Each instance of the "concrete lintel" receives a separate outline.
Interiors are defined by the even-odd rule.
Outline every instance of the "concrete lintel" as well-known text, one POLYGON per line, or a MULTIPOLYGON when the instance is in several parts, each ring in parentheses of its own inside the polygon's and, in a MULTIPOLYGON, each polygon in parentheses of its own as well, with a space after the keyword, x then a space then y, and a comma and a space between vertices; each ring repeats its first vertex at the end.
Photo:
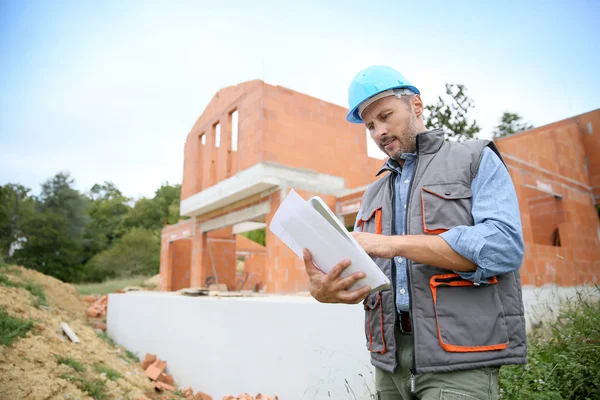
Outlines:
POLYGON ((200 230, 202 233, 243 222, 253 218, 268 214, 270 211, 270 202, 266 201, 257 205, 253 206, 234 212, 209 220, 205 222, 201 223, 200 230))
POLYGON ((233 226, 232 233, 234 234, 238 234, 255 230, 265 228, 267 223, 249 221, 247 222, 242 222, 237 224, 233 226))
POLYGON ((289 167, 273 163, 260 163, 225 180, 182 201, 180 205, 181 215, 188 216, 198 216, 223 207, 248 197, 283 185, 297 189, 339 196, 345 192, 345 183, 343 178, 325 174, 321 174, 314 171, 289 167))

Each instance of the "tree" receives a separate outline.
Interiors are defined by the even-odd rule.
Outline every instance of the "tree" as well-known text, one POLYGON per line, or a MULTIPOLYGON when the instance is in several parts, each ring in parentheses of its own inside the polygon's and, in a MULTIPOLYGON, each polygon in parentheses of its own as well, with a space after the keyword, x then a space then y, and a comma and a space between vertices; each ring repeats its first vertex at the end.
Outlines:
POLYGON ((443 97, 439 95, 437 103, 425 106, 425 124, 428 129, 437 128, 444 128, 446 132, 446 140, 450 139, 460 141, 476 138, 481 129, 476 120, 471 118, 470 112, 474 109, 474 101, 468 96, 464 85, 446 83, 446 95, 443 97))
POLYGON ((73 282, 79 279, 80 267, 85 260, 86 250, 90 245, 85 236, 87 226, 90 220, 87 208, 87 199, 72 187, 74 181, 67 172, 60 172, 43 184, 39 199, 36 203, 35 211, 24 220, 20 229, 20 233, 23 239, 20 244, 21 248, 15 251, 13 258, 15 262, 68 282, 73 282))
POLYGON ((522 121, 523 117, 516 113, 512 113, 506 110, 501 117, 499 125, 496 126, 493 132, 493 138, 497 138, 507 136, 519 132, 527 130, 534 128, 534 125, 522 121))
POLYGON ((170 185, 166 183, 156 190, 154 198, 150 199, 144 198, 139 199, 125 218, 124 223, 124 229, 130 229, 136 227, 148 229, 161 229, 167 225, 176 223, 183 218, 179 214, 180 193, 181 189, 181 185, 170 185))
POLYGON ((8 258, 11 254, 11 246, 14 250, 14 246, 22 237, 21 227, 24 220, 35 211, 35 198, 29 194, 30 189, 18 184, 8 184, 4 186, 0 186, 0 258, 8 258))
POLYGON ((160 232, 146 229, 135 228, 126 234, 112 247, 95 255, 83 268, 83 280, 97 282, 112 278, 139 275, 152 275, 158 273, 160 260, 160 232))
POLYGON ((65 216, 50 210, 34 212, 24 220, 22 226, 22 233, 25 238, 20 248, 16 250, 13 256, 13 261, 27 267, 57 278, 66 282, 75 282, 79 280, 80 274, 82 247, 82 241, 71 236, 69 223, 65 216))
POLYGON ((42 190, 40 196, 40 211, 44 212, 49 211, 64 216, 68 223, 69 227, 69 236, 74 239, 83 237, 87 225, 90 221, 85 197, 72 187, 74 180, 68 172, 60 172, 42 184, 42 190))
POLYGON ((132 208, 127 203, 131 200, 124 196, 116 187, 112 182, 106 182, 102 185, 96 184, 90 189, 89 196, 89 205, 88 210, 92 222, 87 226, 86 236, 97 245, 94 254, 105 249, 113 244, 113 243, 120 235, 125 216, 132 208))

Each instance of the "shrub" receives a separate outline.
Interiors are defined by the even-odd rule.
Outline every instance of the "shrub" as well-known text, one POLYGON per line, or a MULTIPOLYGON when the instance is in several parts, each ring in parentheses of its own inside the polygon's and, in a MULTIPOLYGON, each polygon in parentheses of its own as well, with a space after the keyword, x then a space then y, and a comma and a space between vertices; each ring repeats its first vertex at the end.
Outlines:
MULTIPOLYGON (((501 399, 506 400, 529 399, 533 400, 574 399, 600 399, 600 303, 579 293, 575 298, 565 302, 556 321, 550 324, 551 331, 538 331, 529 336, 528 365, 502 367, 500 374, 501 399)), ((600 288, 596 287, 596 293, 600 293, 600 288)))

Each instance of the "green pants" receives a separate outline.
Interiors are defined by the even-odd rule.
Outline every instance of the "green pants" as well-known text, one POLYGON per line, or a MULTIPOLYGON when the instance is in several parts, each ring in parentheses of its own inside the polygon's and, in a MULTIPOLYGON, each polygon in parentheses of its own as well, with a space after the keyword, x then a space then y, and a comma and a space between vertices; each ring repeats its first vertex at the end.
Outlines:
POLYGON ((413 390, 411 390, 412 335, 403 333, 396 329, 398 368, 394 374, 376 368, 376 387, 378 394, 378 400, 498 400, 498 380, 499 368, 486 368, 444 373, 429 373, 414 376, 414 383, 413 390))

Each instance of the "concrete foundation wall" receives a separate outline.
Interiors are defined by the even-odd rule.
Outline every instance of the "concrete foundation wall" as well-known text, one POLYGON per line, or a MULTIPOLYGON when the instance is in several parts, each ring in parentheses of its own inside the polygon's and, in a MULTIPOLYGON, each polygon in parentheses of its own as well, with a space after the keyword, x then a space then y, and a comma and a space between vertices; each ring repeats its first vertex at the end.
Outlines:
MULTIPOLYGON (((242 392, 278 395, 280 400, 319 399, 369 399, 369 393, 374 393, 374 374, 365 345, 362 305, 353 306, 320 304, 308 297, 279 296, 252 298, 183 297, 168 293, 146 292, 131 292, 126 294, 110 294, 108 305, 108 335, 117 342, 142 357, 147 353, 153 353, 167 362, 167 369, 181 386, 191 386, 219 399, 228 394, 236 395, 242 392), (355 398, 348 394, 348 390, 354 391, 355 398)), ((572 297, 583 290, 594 294, 593 289, 580 287, 561 288, 556 286, 538 287, 527 286, 522 289, 528 325, 555 316, 560 301, 568 296, 572 297)))
POLYGON ((374 386, 374 377, 365 346, 362 305, 352 306, 320 304, 308 297, 217 298, 201 297, 194 298, 154 292, 129 293, 109 296, 107 331, 110 337, 141 357, 149 351, 167 362, 167 369, 181 386, 191 386, 221 400, 224 395, 241 393, 278 395, 280 400, 319 399, 348 399, 347 387, 356 393, 356 399, 367 399, 374 386))

